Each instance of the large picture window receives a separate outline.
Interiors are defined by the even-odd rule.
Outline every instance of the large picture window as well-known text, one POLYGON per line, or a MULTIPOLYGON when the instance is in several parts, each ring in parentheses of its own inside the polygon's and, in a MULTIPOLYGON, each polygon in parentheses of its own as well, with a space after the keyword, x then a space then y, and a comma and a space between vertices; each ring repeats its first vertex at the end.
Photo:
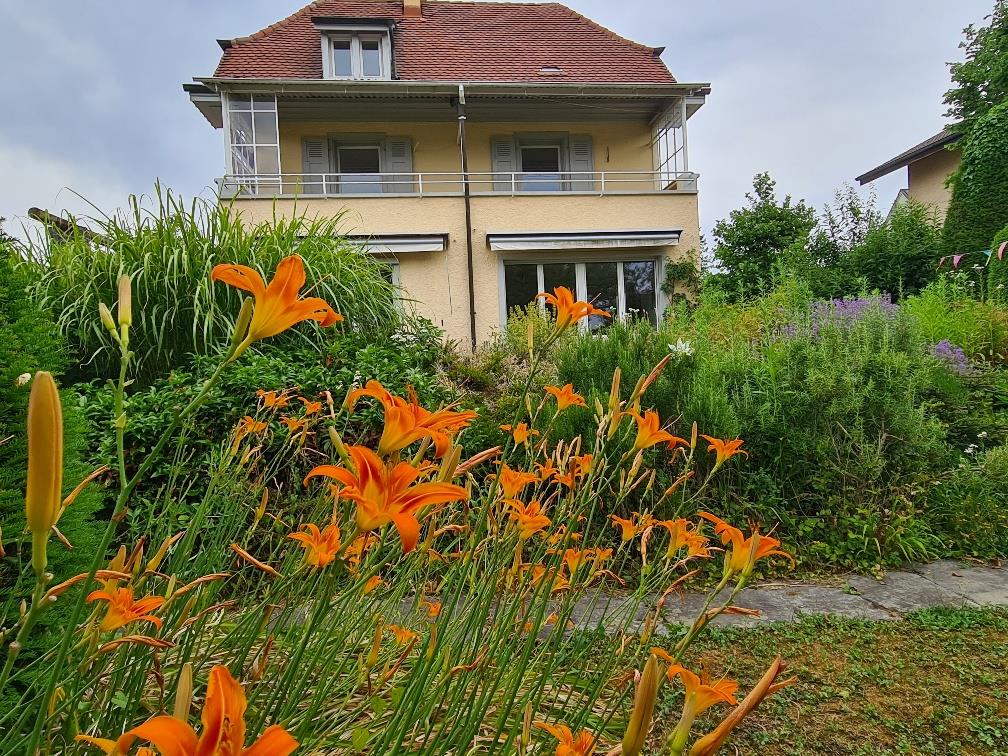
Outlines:
MULTIPOLYGON (((566 286, 581 300, 587 301, 619 318, 644 318, 657 326, 657 284, 658 262, 655 258, 644 260, 564 262, 504 262, 505 303, 508 314, 516 307, 524 307, 534 300, 537 293, 551 290, 559 286, 566 286)), ((604 328, 611 320, 601 316, 591 316, 581 326, 594 331, 604 328)))
POLYGON ((280 165, 276 98, 272 95, 248 95, 228 94, 226 133, 231 174, 236 178, 236 183, 245 191, 259 195, 280 192, 280 165))

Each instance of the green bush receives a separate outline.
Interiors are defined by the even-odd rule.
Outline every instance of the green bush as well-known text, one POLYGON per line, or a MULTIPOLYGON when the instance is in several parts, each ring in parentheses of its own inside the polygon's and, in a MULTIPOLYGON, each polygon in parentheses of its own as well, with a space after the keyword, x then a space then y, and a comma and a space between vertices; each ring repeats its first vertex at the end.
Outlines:
POLYGON ((952 195, 943 230, 943 247, 946 254, 967 253, 987 249, 991 240, 1008 221, 1008 105, 1007 101, 993 107, 979 119, 962 140, 962 159, 960 167, 951 179, 952 195))
POLYGON ((927 516, 941 540, 948 555, 989 559, 1003 559, 1008 557, 1008 446, 1001 445, 969 459, 933 486, 927 493, 927 516))
POLYGON ((894 207, 885 223, 874 226, 866 235, 862 242, 852 247, 847 257, 846 264, 852 276, 860 281, 867 290, 885 291, 897 296, 905 296, 919 291, 935 278, 935 252, 940 244, 941 226, 935 219, 931 211, 919 202, 912 200, 894 207))
MULTIPOLYGON (((0 514, 1 540, 7 555, 0 563, 0 627, 18 612, 17 601, 26 592, 20 588, 32 585, 30 537, 25 534, 24 502, 27 454, 26 421, 30 382, 22 384, 18 376, 44 370, 60 374, 67 363, 67 349, 50 317, 29 299, 26 293, 29 281, 27 268, 21 265, 14 245, 0 241, 0 514)), ((81 494, 60 520, 59 528, 73 547, 71 551, 54 538, 49 544, 49 563, 55 574, 67 576, 86 570, 105 524, 95 522, 94 517, 102 505, 101 489, 94 485, 81 494)), ((62 393, 64 413, 64 494, 93 470, 81 460, 86 444, 86 424, 73 394, 65 389, 62 393)), ((28 653, 49 643, 44 628, 65 621, 65 607, 58 604, 45 612, 40 620, 43 631, 33 635, 28 653)), ((0 691, 0 709, 3 705, 4 691, 0 691)))
MULTIPOLYGON (((347 242, 341 232, 341 217, 309 220, 304 216, 245 225, 230 206, 199 198, 187 205, 181 198, 157 188, 154 207, 147 210, 141 197, 130 197, 130 212, 93 219, 97 237, 79 232, 67 237, 51 237, 47 250, 34 250, 39 270, 32 288, 34 297, 54 314, 59 328, 76 351, 81 364, 73 366, 76 375, 82 379, 105 378, 118 370, 118 358, 97 316, 99 303, 114 304, 118 276, 124 272, 133 276, 134 315, 130 345, 135 353, 135 377, 144 384, 182 363, 190 353, 204 355, 229 334, 242 292, 210 280, 211 267, 224 261, 256 267, 268 281, 280 259, 296 251, 304 260, 309 281, 318 281, 314 292, 347 316, 347 327, 360 331, 389 329, 400 320, 396 289, 385 279, 382 265, 347 242)), ((307 344, 320 352, 326 337, 322 329, 307 325, 281 337, 280 341, 307 344)))

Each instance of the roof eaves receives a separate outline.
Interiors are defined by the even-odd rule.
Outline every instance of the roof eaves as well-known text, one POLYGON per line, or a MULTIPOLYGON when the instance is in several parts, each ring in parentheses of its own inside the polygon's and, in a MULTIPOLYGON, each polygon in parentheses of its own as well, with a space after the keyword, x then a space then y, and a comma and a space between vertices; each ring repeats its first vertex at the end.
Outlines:
POLYGON ((960 140, 961 134, 945 129, 908 150, 862 174, 855 179, 861 185, 868 183, 919 160, 941 151, 948 145, 960 140))

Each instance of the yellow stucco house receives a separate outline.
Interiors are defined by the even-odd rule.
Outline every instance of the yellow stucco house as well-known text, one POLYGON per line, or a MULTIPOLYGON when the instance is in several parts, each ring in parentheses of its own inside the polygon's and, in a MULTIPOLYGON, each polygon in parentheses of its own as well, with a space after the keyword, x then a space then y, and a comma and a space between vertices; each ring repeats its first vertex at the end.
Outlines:
POLYGON ((861 186, 902 168, 907 167, 907 188, 900 191, 895 203, 913 199, 932 209, 939 220, 943 220, 951 198, 951 192, 946 183, 948 177, 958 169, 960 162, 960 153, 954 146, 961 135, 946 129, 856 178, 861 186))
POLYGON ((537 292, 561 285, 617 315, 638 314, 656 321, 666 304, 661 290, 666 262, 699 248, 698 177, 688 162, 687 121, 704 103, 709 84, 677 82, 661 60, 662 50, 632 42, 558 3, 473 2, 456 0, 319 0, 249 37, 218 41, 224 53, 215 73, 184 85, 194 105, 223 135, 226 159, 218 187, 250 222, 279 214, 342 215, 345 230, 369 252, 387 261, 390 273, 421 311, 458 341, 478 343, 502 325, 510 307, 530 302, 537 292))

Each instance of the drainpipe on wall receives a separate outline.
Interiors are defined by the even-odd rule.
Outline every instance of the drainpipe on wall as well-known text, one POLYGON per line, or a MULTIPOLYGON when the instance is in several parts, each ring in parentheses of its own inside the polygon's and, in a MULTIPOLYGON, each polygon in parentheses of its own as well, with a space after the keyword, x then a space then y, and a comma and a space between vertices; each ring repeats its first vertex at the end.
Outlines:
POLYGON ((459 141, 465 214, 467 257, 467 275, 469 306, 470 335, 472 347, 475 351, 477 343, 475 298, 474 287, 473 234, 471 208, 471 198, 466 145, 466 121, 464 85, 459 84, 457 106, 459 130, 459 141))

